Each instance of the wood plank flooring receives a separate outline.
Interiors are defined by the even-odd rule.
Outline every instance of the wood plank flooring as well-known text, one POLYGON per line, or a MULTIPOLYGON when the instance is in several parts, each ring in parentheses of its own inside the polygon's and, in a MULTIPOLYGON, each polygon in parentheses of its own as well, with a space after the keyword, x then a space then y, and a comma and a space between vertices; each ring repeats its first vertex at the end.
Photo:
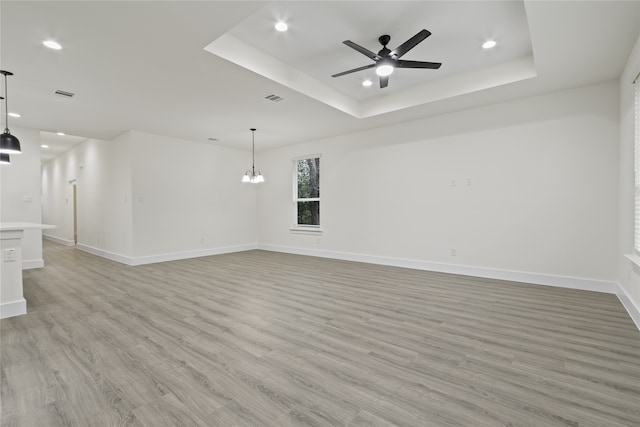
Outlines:
POLYGON ((615 296, 611 295, 268 252, 255 251, 135 267, 129 267, 45 241, 46 268, 24 271, 28 315, 1 320, 1 426, 226 426, 379 426, 640 426, 640 334, 615 296))

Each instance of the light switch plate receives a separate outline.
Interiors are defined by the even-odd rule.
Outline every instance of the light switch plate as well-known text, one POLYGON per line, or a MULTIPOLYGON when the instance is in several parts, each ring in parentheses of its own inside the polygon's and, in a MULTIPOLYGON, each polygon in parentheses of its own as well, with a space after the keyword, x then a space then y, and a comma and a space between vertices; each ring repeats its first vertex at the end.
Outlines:
POLYGON ((16 261, 16 249, 5 249, 3 252, 3 261, 6 262, 12 262, 16 261))

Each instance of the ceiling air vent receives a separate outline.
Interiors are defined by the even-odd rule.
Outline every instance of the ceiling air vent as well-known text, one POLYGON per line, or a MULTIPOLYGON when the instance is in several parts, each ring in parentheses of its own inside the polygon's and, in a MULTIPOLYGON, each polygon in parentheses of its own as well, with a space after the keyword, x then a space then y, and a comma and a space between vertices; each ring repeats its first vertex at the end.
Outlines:
POLYGON ((264 97, 264 98, 271 101, 275 102, 279 102, 285 99, 279 96, 274 94, 271 94, 264 97))
POLYGON ((56 90, 54 93, 58 95, 69 97, 71 98, 72 97, 76 95, 73 93, 61 90, 56 90))

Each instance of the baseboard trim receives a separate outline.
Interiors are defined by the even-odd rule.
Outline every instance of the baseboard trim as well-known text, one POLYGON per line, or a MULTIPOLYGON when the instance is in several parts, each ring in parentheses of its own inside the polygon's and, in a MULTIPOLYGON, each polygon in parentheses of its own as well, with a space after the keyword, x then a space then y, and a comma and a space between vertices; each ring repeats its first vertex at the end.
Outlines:
POLYGON ((0 304, 0 319, 3 319, 16 316, 23 315, 27 313, 27 306, 26 301, 23 297, 22 299, 15 301, 0 304))
POLYGON ((44 260, 42 259, 38 259, 36 260, 23 260, 22 263, 22 270, 24 270, 40 268, 44 267, 44 260))
POLYGON ((132 258, 132 265, 142 265, 163 262, 194 258, 230 253, 247 251, 257 249, 257 244, 253 243, 254 244, 249 244, 212 248, 205 249, 201 250, 180 252, 132 258))
POLYGON ((329 251, 263 244, 258 244, 258 249, 302 255, 336 259, 407 268, 462 275, 543 285, 616 294, 618 289, 617 283, 599 280, 516 271, 470 266, 430 262, 417 260, 366 255, 346 252, 329 251))
POLYGON ((249 244, 212 248, 194 251, 189 251, 172 253, 137 257, 131 257, 122 255, 79 243, 76 246, 77 249, 130 266, 136 266, 164 262, 215 255, 252 250, 258 248, 256 243, 249 244))
POLYGON ((624 288, 618 283, 616 295, 628 313, 638 329, 640 331, 640 307, 638 307, 630 297, 624 288))
POLYGON ((75 241, 71 240, 64 239, 56 236, 43 234, 43 238, 47 240, 53 241, 53 242, 67 246, 71 246, 69 247, 75 246, 75 241))
POLYGON ((134 265, 131 263, 132 258, 125 256, 112 252, 97 248, 88 245, 77 243, 75 248, 85 252, 108 259, 114 261, 127 265, 134 265))

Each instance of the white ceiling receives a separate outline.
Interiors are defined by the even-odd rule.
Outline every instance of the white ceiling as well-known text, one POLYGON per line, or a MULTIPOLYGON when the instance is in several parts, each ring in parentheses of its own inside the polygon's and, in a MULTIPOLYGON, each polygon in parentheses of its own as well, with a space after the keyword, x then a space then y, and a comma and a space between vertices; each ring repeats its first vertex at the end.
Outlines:
POLYGON ((57 133, 41 131, 40 134, 40 140, 41 146, 40 150, 41 154, 41 163, 45 163, 74 147, 74 146, 87 140, 88 138, 69 135, 60 135, 57 133))
POLYGON ((23 115, 9 124, 88 138, 110 139, 131 129, 207 143, 210 136, 220 139, 216 144, 250 150, 251 142, 249 128, 256 127, 257 150, 402 122, 421 117, 617 78, 640 31, 640 1, 631 1, 383 2, 377 1, 331 2, 295 1, 287 2, 203 1, 185 2, 5 1, 0 2, 0 67, 16 74, 9 78, 9 108, 23 115), (382 33, 391 35, 391 49, 424 28, 434 33, 403 58, 444 63, 440 70, 396 70, 387 89, 376 86, 365 89, 360 84, 367 71, 333 79, 329 75, 369 63, 367 58, 341 43, 347 38, 373 51, 379 50, 377 39, 382 33), (204 49, 211 44, 242 46, 237 52, 220 56, 204 49), (277 34, 272 27, 276 19, 286 19, 291 31, 277 34), (495 38, 499 44, 494 51, 484 51, 478 46, 486 38, 495 38), (41 46, 44 39, 55 39, 64 46, 59 52, 41 46), (76 93, 75 97, 68 100, 52 93, 58 89, 76 93), (278 103, 263 99, 271 93, 285 98, 278 103))
POLYGON ((476 1, 436 2, 399 1, 370 3, 352 2, 271 2, 233 27, 229 34, 352 98, 359 100, 374 98, 457 73, 478 69, 529 56, 532 54, 524 5, 522 1, 499 2, 480 2, 476 1), (440 62, 444 65, 438 70, 399 70, 391 76, 389 90, 380 90, 378 84, 364 89, 361 83, 366 77, 377 83, 377 78, 373 69, 334 79, 330 75, 372 63, 369 59, 343 44, 343 40, 350 40, 376 53, 382 48, 377 38, 385 33, 392 36, 388 48, 393 49, 424 28, 433 34, 409 52, 401 59, 440 62), (285 19, 292 24, 286 33, 277 32, 272 24, 280 19, 285 19), (480 44, 489 39, 501 40, 499 46, 491 50, 483 50, 480 44))

